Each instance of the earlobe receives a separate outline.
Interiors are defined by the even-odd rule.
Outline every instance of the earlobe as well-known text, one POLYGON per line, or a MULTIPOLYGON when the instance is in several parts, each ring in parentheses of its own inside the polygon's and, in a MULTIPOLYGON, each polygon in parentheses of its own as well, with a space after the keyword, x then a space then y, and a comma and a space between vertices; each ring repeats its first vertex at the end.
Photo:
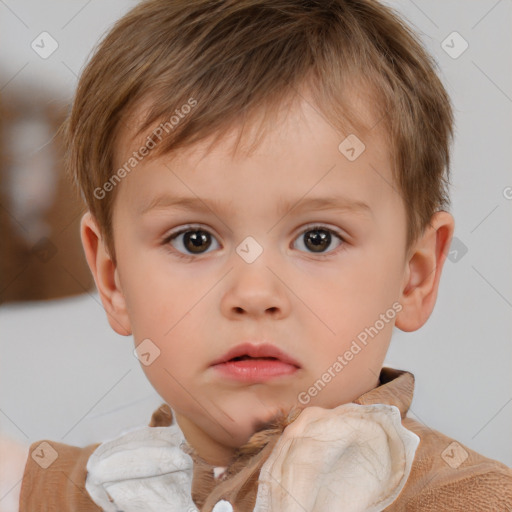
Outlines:
POLYGON ((435 305, 442 270, 452 238, 454 229, 454 219, 450 213, 443 211, 438 211, 432 217, 429 225, 413 248, 408 259, 403 288, 399 300, 403 308, 397 316, 395 326, 406 332, 415 331, 425 324, 432 312, 435 305))
POLYGON ((82 216, 80 230, 81 238, 88 265, 91 271, 109 322, 113 330, 119 334, 127 336, 131 334, 131 328, 126 306, 126 301, 121 286, 118 270, 114 264, 106 248, 100 231, 96 221, 89 211, 82 216))

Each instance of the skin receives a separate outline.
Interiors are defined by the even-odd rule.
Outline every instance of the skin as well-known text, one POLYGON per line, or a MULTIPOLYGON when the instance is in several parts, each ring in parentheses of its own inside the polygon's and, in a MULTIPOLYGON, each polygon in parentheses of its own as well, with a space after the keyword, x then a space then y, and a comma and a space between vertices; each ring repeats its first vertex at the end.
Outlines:
MULTIPOLYGON (((349 402, 379 385, 378 377, 391 339, 393 325, 404 331, 415 331, 427 321, 435 304, 441 272, 454 230, 453 216, 443 211, 436 212, 421 237, 406 251, 406 219, 403 199, 392 182, 389 153, 382 133, 377 128, 364 134, 365 151, 352 163, 337 148, 346 135, 338 133, 307 101, 298 101, 270 127, 255 152, 231 151, 238 132, 234 129, 207 152, 208 139, 162 157, 143 159, 119 185, 112 213, 117 266, 111 261, 95 219, 87 212, 82 219, 81 234, 86 256, 112 329, 123 335, 132 334, 136 345, 149 338, 161 354, 142 370, 157 391, 172 408, 188 442, 211 464, 225 465, 261 423, 270 420, 278 411, 301 405, 297 397, 318 380, 365 328, 373 325, 395 302, 402 310, 377 333, 307 405, 331 408, 349 402), (209 365, 242 341, 273 343, 300 363, 300 369, 293 374, 257 383, 230 382, 209 365), (206 212, 161 205, 141 215, 141 209, 163 193, 217 201, 206 212), (299 208, 307 199, 330 195, 366 202, 372 211, 299 208), (191 252, 182 234, 172 241, 164 241, 170 234, 190 224, 207 232, 202 255, 191 252), (253 263, 246 263, 235 250, 248 235, 254 238, 264 251, 253 263), (318 253, 309 241, 312 223, 331 233, 331 239, 318 253), (277 206, 283 198, 291 205, 280 211, 277 206)), ((121 131, 116 148, 116 165, 121 165, 145 140, 133 140, 137 116, 121 131)))

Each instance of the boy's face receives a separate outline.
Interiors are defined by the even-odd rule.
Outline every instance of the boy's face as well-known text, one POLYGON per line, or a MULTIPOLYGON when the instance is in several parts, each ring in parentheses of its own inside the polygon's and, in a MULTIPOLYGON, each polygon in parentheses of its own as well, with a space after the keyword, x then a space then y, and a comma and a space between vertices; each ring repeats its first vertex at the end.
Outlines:
MULTIPOLYGON (((135 344, 144 343, 143 369, 154 387, 173 408, 186 437, 214 459, 222 451, 208 450, 205 446, 234 447, 244 444, 259 423, 269 420, 280 408, 314 405, 330 408, 350 401, 376 386, 396 318, 400 299, 409 278, 409 267, 405 252, 406 220, 402 199, 393 183, 388 150, 376 127, 364 138, 365 150, 352 162, 338 148, 344 138, 307 102, 295 106, 266 136, 253 155, 231 152, 235 131, 209 152, 203 151, 208 141, 171 155, 141 161, 118 186, 113 215, 117 262, 115 282, 118 289, 117 312, 112 311, 110 323, 119 333, 133 332, 135 344), (271 344, 295 360, 297 366, 260 362, 211 365, 241 343, 271 344), (180 198, 181 206, 169 204, 180 198), (336 204, 322 204, 328 198, 336 204)), ((142 145, 125 131, 118 140, 116 165, 120 166, 142 145)))

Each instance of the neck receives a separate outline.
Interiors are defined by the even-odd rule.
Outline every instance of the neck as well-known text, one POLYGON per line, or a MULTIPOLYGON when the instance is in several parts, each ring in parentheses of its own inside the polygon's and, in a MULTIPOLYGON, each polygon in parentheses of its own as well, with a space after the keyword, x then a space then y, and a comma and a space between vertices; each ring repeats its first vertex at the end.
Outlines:
POLYGON ((190 420, 178 412, 174 412, 175 418, 184 435, 187 442, 204 461, 213 466, 227 466, 233 461, 234 448, 221 444, 214 439, 190 420))

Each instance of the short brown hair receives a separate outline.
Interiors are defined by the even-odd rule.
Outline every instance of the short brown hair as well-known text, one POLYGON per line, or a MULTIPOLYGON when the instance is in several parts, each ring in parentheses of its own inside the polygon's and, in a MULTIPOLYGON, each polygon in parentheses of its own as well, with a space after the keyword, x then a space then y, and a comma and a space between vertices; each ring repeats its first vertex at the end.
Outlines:
POLYGON ((148 100, 150 106, 137 134, 142 133, 157 122, 168 121, 178 108, 193 98, 196 103, 192 114, 183 117, 152 154, 162 154, 227 130, 236 123, 260 111, 270 116, 295 91, 308 82, 317 107, 334 127, 343 129, 349 126, 362 128, 359 115, 349 103, 355 84, 371 93, 372 109, 389 142, 394 178, 404 202, 407 219, 407 250, 423 231, 435 211, 449 206, 449 148, 452 136, 453 115, 449 98, 435 70, 436 66, 415 35, 391 9, 373 0, 148 0, 142 2, 118 21, 99 45, 81 76, 71 112, 63 127, 67 143, 67 166, 79 187, 89 209, 98 222, 111 257, 115 260, 112 226, 112 211, 116 188, 99 200, 97 192, 113 175, 115 140, 124 116, 148 100))

